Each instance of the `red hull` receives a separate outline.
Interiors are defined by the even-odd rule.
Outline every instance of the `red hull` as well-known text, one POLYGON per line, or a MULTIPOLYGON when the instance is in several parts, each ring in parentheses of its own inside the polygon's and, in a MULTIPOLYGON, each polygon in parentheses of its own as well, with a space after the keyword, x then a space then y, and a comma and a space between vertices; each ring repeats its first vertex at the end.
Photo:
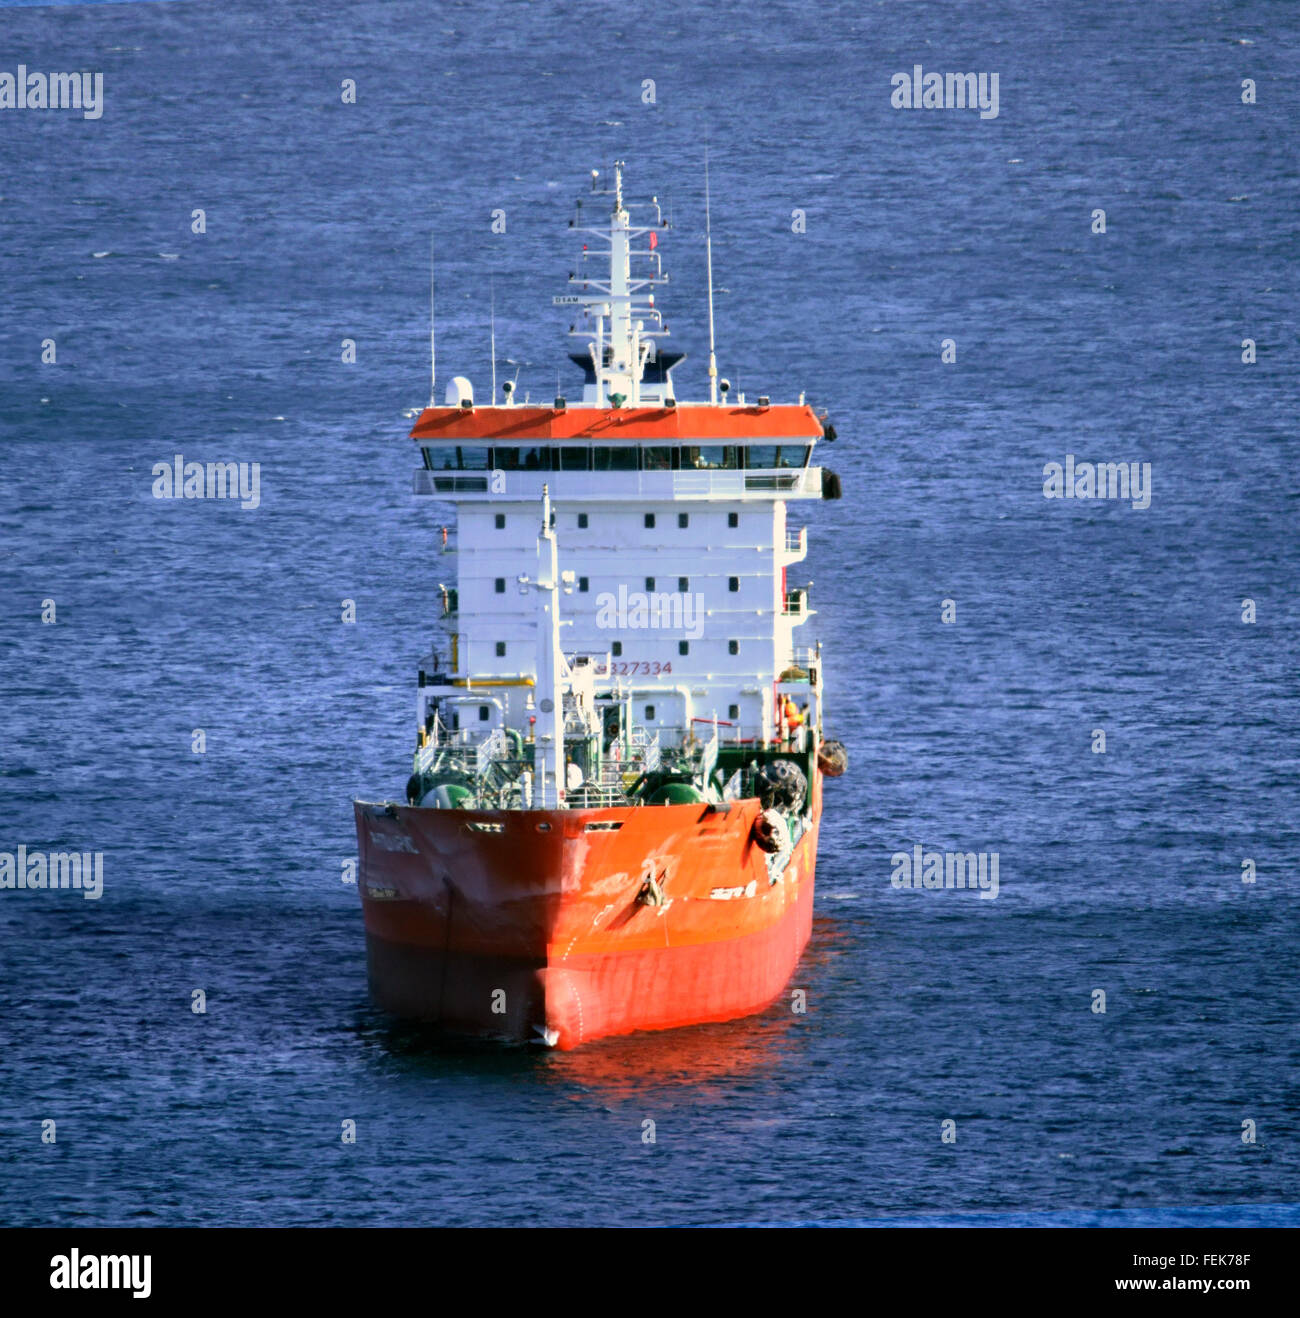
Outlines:
POLYGON ((457 811, 356 803, 371 993, 379 1005, 400 1015, 437 1023, 450 1031, 518 1041, 544 1041, 565 1050, 604 1036, 732 1019, 763 1009, 783 991, 810 936, 821 781, 815 782, 812 819, 778 880, 770 881, 765 854, 750 840, 758 802, 742 801, 723 812, 700 804, 555 811, 457 811), (652 879, 661 902, 646 901, 652 879))

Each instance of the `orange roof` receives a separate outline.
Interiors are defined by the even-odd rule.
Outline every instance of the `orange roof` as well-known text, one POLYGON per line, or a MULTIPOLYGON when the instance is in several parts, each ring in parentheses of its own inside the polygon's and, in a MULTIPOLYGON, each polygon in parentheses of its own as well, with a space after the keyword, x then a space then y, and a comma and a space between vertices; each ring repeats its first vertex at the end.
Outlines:
POLYGON ((513 440, 517 441, 630 440, 673 442, 738 442, 770 439, 814 439, 822 436, 822 426, 810 405, 780 404, 765 407, 696 405, 628 408, 571 407, 561 411, 548 406, 499 406, 465 409, 444 406, 425 409, 410 434, 416 440, 513 440))

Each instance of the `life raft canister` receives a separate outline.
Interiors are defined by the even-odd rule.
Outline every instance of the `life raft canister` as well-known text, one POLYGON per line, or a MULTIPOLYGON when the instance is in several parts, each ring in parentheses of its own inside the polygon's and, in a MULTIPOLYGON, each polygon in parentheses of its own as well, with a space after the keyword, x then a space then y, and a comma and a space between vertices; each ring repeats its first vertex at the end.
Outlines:
POLYGON ((829 740, 821 743, 818 748, 817 761, 818 767, 824 776, 831 778, 839 777, 846 771, 848 762, 847 750, 842 743, 836 740, 829 740))
POLYGON ((767 809, 756 818, 752 831, 753 840, 760 849, 769 854, 776 854, 790 849, 791 843, 789 828, 784 818, 774 809, 767 809))

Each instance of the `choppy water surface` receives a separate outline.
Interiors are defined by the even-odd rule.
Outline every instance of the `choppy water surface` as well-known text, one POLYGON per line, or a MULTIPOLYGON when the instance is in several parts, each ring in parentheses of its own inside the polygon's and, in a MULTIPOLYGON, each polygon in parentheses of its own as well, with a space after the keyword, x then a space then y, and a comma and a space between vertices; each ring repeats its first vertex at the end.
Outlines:
POLYGON ((0 454, 1 847, 105 852, 105 896, 0 891, 0 1219, 10 1223, 566 1223, 765 1222, 1117 1210, 1178 1222, 1168 1208, 1293 1203, 1297 1176, 1296 653, 1297 46, 1293 6, 1203 3, 1060 9, 1009 0, 977 6, 713 4, 705 15, 605 6, 581 22, 529 4, 150 4, 0 11, 8 67, 104 70, 104 117, 6 111, 0 147, 0 454), (554 295, 573 262, 564 221, 590 167, 623 156, 633 193, 657 193, 673 213, 663 301, 694 396, 706 392, 701 161, 711 144, 720 361, 738 388, 830 407, 845 500, 805 507, 833 733, 850 745, 851 774, 828 788, 813 943, 796 977, 810 1008, 554 1055, 445 1047, 367 1006, 360 909, 340 870, 354 848, 350 797, 399 793, 409 757, 415 661, 428 647, 439 568, 427 560, 439 511, 410 497, 406 410, 427 397, 426 262, 430 227, 439 235, 440 370, 487 382, 489 276, 495 279, 497 347, 537 398, 573 376, 554 295), (154 500, 150 467, 175 455, 261 463, 261 507, 154 500), (890 854, 913 846, 1000 854, 999 897, 892 889, 890 854), (1042 467, 1066 457, 1152 463, 1151 507, 1043 498, 1042 467), (893 110, 889 78, 914 66, 1000 73, 1000 114, 893 110))

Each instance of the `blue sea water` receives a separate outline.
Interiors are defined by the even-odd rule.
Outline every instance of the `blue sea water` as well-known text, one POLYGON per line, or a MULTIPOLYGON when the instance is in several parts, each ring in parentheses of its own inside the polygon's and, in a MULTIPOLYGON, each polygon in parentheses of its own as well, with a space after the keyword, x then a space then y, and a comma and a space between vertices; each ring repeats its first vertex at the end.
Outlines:
POLYGON ((0 890, 0 1222, 7 1224, 598 1224, 844 1222, 1294 1222, 1300 1172, 1297 940, 1297 407, 1299 13, 1291 3, 805 4, 236 3, 0 9, 2 69, 103 70, 105 114, 0 110, 0 849, 103 851, 104 897, 0 890), (573 376, 555 295, 572 265, 571 204, 591 169, 623 157, 631 192, 658 195, 672 214, 662 299, 693 397, 706 393, 702 158, 709 142, 720 365, 738 388, 830 408, 843 501, 791 507, 810 526, 815 631, 825 641, 829 730, 850 746, 850 774, 828 786, 813 940, 795 978, 809 1009, 550 1054, 443 1045, 367 1004, 361 913, 341 866, 355 851, 350 798, 399 794, 409 766, 415 665, 430 639, 439 570, 429 551, 445 511, 411 497, 407 410, 427 399, 427 243, 437 232, 440 372, 487 384, 489 284, 494 288, 499 372, 539 399, 573 376), (261 507, 153 499, 151 467, 174 456, 261 463, 261 507), (890 856, 914 845, 1000 854, 999 896, 893 889, 890 856), (1043 465, 1076 459, 1152 463, 1151 507, 1043 498, 1043 465), (999 114, 893 109, 891 75, 923 69, 999 73, 999 114))

